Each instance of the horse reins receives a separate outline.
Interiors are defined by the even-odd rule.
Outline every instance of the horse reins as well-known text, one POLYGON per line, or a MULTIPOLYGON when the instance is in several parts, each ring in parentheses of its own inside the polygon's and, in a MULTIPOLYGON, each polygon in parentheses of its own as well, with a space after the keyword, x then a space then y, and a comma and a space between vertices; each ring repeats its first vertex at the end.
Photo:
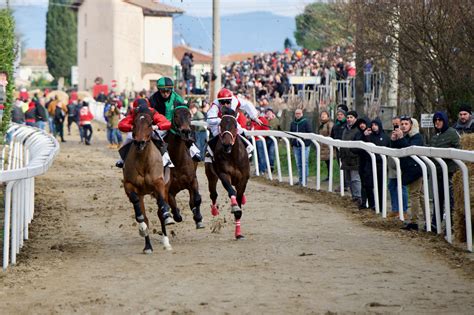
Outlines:
MULTIPOLYGON (((221 139, 227 132, 231 137, 232 141, 232 145, 234 145, 235 141, 235 137, 236 138, 229 130, 224 130, 226 131, 221 132, 220 127, 219 125, 219 134, 221 139)), ((222 115, 221 119, 222 118, 227 117, 231 117, 234 121, 235 122, 235 126, 237 126, 237 122, 238 124, 236 117, 235 117, 231 115, 222 115)))

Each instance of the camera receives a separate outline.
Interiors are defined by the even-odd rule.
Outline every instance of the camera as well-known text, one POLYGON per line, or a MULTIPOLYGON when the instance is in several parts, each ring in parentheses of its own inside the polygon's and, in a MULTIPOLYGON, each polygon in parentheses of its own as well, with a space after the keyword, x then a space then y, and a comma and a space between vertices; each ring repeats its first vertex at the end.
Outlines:
POLYGON ((394 125, 393 128, 393 130, 395 130, 399 129, 399 125, 394 125))

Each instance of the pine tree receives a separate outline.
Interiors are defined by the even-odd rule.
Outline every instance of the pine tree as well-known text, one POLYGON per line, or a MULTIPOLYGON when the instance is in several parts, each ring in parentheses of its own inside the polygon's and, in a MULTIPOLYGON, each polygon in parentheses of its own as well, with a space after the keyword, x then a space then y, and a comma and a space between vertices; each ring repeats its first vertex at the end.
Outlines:
POLYGON ((53 77, 57 80, 63 76, 68 83, 70 81, 71 67, 77 64, 77 21, 76 14, 72 7, 70 0, 49 0, 47 16, 46 39, 46 50, 47 56, 46 61, 49 71, 53 77))

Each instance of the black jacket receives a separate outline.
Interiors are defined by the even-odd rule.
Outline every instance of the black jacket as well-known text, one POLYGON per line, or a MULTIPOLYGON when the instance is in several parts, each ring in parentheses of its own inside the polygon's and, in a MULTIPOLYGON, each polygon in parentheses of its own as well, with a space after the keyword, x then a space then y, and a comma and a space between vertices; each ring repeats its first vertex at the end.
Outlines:
POLYGON ((347 123, 345 119, 342 122, 337 120, 334 123, 333 127, 331 131, 331 138, 336 139, 342 139, 342 135, 346 126, 347 123))
MULTIPOLYGON (((303 117, 298 120, 295 119, 292 123, 291 121, 290 130, 291 132, 310 133, 312 132, 311 126, 307 120, 307 119, 303 117)), ((301 146, 299 142, 295 139, 292 139, 291 142, 292 146, 300 147, 301 146)), ((312 142, 311 140, 303 140, 305 144, 305 146, 309 146, 312 142)))

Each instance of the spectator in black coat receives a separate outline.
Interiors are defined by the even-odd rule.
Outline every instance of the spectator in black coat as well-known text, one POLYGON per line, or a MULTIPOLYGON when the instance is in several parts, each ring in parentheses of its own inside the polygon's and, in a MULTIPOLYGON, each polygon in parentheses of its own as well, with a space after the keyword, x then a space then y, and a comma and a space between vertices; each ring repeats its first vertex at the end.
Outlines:
MULTIPOLYGON (((304 150, 305 158, 305 175, 303 179, 302 169, 302 149, 301 145, 297 139, 292 139, 291 143, 292 143, 293 150, 298 170, 299 178, 299 185, 306 185, 309 172, 309 160, 310 148, 311 140, 303 140, 305 145, 305 152, 304 150)), ((290 132, 307 133, 311 133, 312 131, 311 126, 307 119, 303 117, 303 113, 302 109, 297 109, 295 112, 295 118, 290 127, 290 132)))
MULTIPOLYGON (((372 120, 370 124, 370 128, 367 128, 364 134, 366 138, 366 141, 374 144, 380 146, 390 147, 390 139, 388 135, 384 132, 382 123, 380 119, 376 118, 377 119, 372 120)), ((383 168, 382 159, 380 155, 376 154, 377 183, 378 190, 379 206, 381 206, 382 202, 382 192, 384 185, 382 176, 383 172, 383 168)))
MULTIPOLYGON (((350 152, 357 154, 359 160, 358 165, 358 169, 361 185, 361 200, 358 206, 360 210, 369 208, 373 210, 375 209, 375 203, 373 191, 373 176, 371 159, 369 153, 363 149, 356 148, 352 148, 350 152)), ((355 124, 359 131, 360 132, 356 133, 353 139, 355 141, 361 141, 368 142, 368 136, 366 136, 365 132, 370 125, 370 120, 366 117, 362 117, 357 120, 355 124)))

